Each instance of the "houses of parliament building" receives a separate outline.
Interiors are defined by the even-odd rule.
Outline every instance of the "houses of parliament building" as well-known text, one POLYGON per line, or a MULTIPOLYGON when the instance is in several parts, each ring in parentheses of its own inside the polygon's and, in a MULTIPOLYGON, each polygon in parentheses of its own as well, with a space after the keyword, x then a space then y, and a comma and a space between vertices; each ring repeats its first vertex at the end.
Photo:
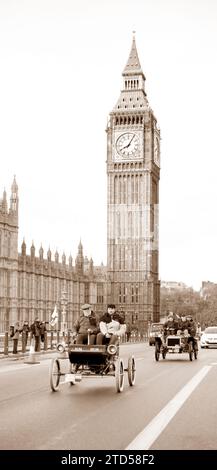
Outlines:
POLYGON ((67 327, 71 328, 80 311, 82 303, 90 303, 97 314, 102 314, 106 308, 107 303, 116 303, 117 310, 125 312, 126 320, 142 331, 147 328, 147 321, 159 321, 160 285, 158 271, 158 220, 160 161, 160 133, 155 116, 149 105, 145 89, 145 77, 140 64, 134 36, 129 57, 123 72, 123 86, 118 100, 109 116, 107 131, 107 266, 94 266, 93 260, 84 257, 82 243, 79 243, 77 255, 74 264, 71 255, 67 260, 64 253, 60 259, 58 252, 52 254, 50 249, 45 254, 42 245, 37 256, 34 244, 28 250, 24 240, 19 253, 18 248, 18 231, 19 207, 18 186, 14 176, 9 204, 5 190, 0 201, 0 331, 6 330, 17 321, 28 320, 30 324, 38 316, 40 320, 49 321, 55 305, 60 313, 65 305, 67 327))

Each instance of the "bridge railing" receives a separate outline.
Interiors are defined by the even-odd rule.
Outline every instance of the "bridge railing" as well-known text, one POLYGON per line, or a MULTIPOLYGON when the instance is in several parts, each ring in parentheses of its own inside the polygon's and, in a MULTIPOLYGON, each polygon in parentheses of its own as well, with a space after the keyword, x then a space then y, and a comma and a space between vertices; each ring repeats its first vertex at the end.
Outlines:
MULTIPOLYGON (((59 331, 45 331, 43 342, 41 339, 38 347, 38 352, 43 351, 50 351, 55 349, 57 344, 63 339, 62 333, 59 331)), ((13 353, 14 346, 14 342, 13 338, 11 338, 9 332, 0 333, 0 356, 2 355, 6 356, 13 353)), ((30 335, 29 333, 26 339, 26 333, 22 332, 19 336, 17 346, 17 353, 24 353, 30 351, 30 335)), ((120 339, 120 344, 127 343, 133 343, 144 342, 148 339, 146 335, 137 334, 133 334, 129 335, 125 334, 120 339)), ((70 342, 71 334, 69 331, 64 338, 64 340, 69 343, 70 342)))

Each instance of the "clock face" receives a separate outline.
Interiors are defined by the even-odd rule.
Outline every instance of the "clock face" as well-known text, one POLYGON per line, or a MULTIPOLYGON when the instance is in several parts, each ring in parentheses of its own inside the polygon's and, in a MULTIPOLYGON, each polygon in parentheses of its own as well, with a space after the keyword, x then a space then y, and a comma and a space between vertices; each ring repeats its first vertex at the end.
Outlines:
POLYGON ((130 132, 123 134, 119 136, 116 142, 116 149, 119 155, 124 158, 129 158, 133 157, 137 154, 139 146, 139 142, 138 135, 134 133, 130 132))
POLYGON ((154 160, 157 165, 161 164, 160 163, 160 148, 159 139, 155 134, 154 141, 154 160))

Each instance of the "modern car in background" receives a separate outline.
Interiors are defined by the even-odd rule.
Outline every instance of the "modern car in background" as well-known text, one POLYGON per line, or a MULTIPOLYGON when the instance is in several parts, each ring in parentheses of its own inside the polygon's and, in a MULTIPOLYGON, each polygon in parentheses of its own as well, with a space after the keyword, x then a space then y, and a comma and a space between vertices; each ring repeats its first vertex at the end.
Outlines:
POLYGON ((163 324, 161 323, 152 323, 151 328, 150 326, 149 337, 149 345, 155 345, 155 337, 163 332, 163 324))
POLYGON ((201 348, 217 348, 217 326, 212 326, 208 327, 204 330, 200 339, 200 344, 201 348))

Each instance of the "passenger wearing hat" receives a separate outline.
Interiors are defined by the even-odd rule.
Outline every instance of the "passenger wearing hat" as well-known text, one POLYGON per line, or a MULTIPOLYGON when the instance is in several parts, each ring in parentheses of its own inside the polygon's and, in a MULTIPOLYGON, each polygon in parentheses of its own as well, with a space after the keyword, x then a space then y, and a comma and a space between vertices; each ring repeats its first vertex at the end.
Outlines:
POLYGON ((126 325, 124 317, 117 313, 116 309, 114 304, 108 304, 107 308, 107 312, 100 318, 99 323, 100 331, 97 335, 96 343, 99 345, 104 344, 116 344, 119 337, 126 333, 126 325))
POLYGON ((75 322, 74 327, 74 333, 76 333, 77 334, 76 339, 76 344, 87 344, 88 342, 88 335, 89 337, 89 344, 95 344, 96 335, 99 331, 98 323, 97 320, 96 316, 92 310, 91 309, 91 305, 89 304, 84 304, 81 308, 82 311, 78 320, 75 322))
POLYGON ((163 326, 163 342, 165 342, 168 335, 169 334, 177 334, 177 332, 179 328, 179 324, 177 318, 173 313, 174 312, 169 312, 167 319, 163 326))

